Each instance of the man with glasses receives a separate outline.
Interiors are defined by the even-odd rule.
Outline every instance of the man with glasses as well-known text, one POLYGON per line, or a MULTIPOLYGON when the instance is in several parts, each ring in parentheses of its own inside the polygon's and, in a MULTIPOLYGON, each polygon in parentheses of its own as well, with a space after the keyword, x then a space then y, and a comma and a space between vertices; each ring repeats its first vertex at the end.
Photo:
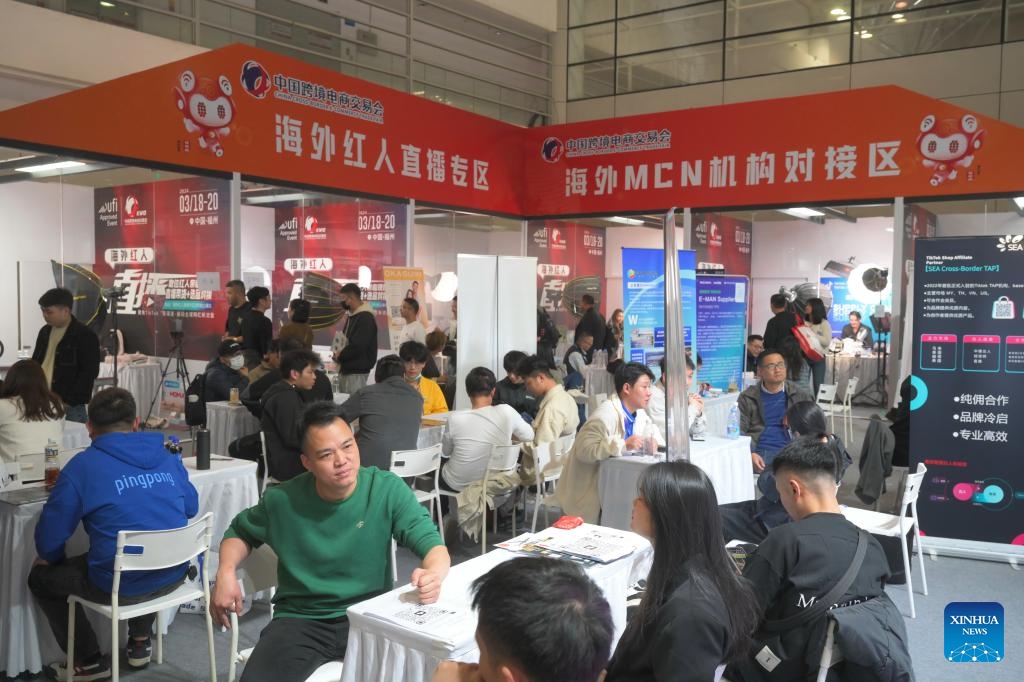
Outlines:
POLYGON ((788 520, 778 501, 778 496, 771 473, 771 463, 775 456, 792 438, 783 419, 790 406, 799 402, 815 400, 802 386, 788 380, 786 363, 780 352, 774 349, 765 349, 757 358, 758 383, 744 390, 739 396, 737 404, 740 415, 740 431, 751 438, 751 456, 754 472, 759 475, 757 484, 762 496, 758 501, 721 506, 723 517, 723 529, 730 539, 739 539, 751 542, 760 542, 772 527, 788 520))

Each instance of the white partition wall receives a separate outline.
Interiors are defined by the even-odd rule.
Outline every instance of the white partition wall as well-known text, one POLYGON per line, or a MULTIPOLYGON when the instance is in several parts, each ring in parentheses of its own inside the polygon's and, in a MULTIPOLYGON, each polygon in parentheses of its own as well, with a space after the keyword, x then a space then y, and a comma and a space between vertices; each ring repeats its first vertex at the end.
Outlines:
POLYGON ((536 258, 459 254, 457 258, 458 292, 458 327, 457 384, 455 409, 470 409, 469 401, 464 389, 466 373, 474 367, 482 366, 490 368, 499 378, 503 376, 502 359, 505 352, 514 349, 529 353, 536 352, 536 258))

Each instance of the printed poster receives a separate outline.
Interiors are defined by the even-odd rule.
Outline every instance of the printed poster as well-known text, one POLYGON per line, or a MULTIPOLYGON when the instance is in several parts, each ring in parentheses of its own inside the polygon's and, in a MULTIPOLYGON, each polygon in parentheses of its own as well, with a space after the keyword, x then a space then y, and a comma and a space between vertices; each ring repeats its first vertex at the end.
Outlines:
POLYGON ((745 361, 746 322, 750 288, 748 277, 732 276, 697 275, 697 343, 703 363, 698 378, 701 383, 709 383, 712 387, 726 390, 732 382, 741 387, 745 361))
MULTIPOLYGON (((656 368, 665 352, 665 279, 663 250, 658 249, 622 248, 623 294, 625 320, 624 327, 625 346, 623 356, 628 361, 638 362, 656 368)), ((697 338, 697 292, 695 268, 696 262, 695 252, 679 250, 679 263, 684 346, 692 349, 697 338)))
POLYGON ((401 315, 401 306, 405 298, 413 298, 420 303, 420 318, 424 320, 426 305, 424 283, 424 271, 420 268, 392 267, 383 267, 383 279, 389 326, 389 345, 393 353, 397 353, 400 345, 400 334, 407 322, 401 315))

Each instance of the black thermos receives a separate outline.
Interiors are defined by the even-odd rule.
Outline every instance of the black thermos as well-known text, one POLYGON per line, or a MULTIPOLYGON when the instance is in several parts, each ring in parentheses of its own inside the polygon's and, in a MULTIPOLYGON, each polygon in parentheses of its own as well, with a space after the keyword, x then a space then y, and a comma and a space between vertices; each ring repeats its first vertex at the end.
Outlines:
POLYGON ((210 469, 210 431, 205 428, 201 428, 196 431, 195 445, 196 459, 196 468, 199 470, 206 470, 210 469))

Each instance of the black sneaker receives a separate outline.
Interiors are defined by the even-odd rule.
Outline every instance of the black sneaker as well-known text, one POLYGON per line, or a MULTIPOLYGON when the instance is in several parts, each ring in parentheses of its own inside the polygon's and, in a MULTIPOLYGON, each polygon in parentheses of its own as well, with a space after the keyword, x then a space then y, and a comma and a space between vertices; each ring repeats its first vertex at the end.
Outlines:
POLYGON ((151 662, 152 648, 152 642, 150 636, 140 641, 130 636, 126 648, 126 656, 129 667, 136 669, 145 668, 151 662))
POLYGON ((85 664, 79 664, 74 667, 73 676, 69 676, 67 668, 65 663, 54 663, 49 666, 50 673, 59 682, 90 682, 96 680, 104 680, 111 677, 111 667, 109 657, 101 656, 93 662, 85 664))

